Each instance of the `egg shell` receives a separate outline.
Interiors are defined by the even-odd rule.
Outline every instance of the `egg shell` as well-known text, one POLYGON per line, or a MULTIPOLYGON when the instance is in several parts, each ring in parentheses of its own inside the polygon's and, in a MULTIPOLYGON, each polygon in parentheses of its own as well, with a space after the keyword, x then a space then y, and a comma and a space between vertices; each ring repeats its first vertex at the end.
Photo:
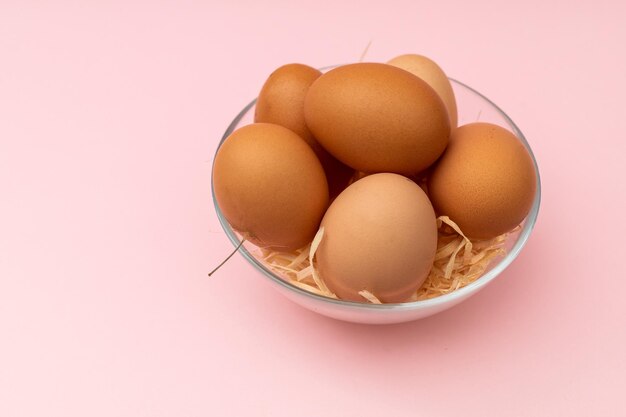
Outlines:
POLYGON ((292 130, 307 142, 312 148, 322 164, 328 180, 330 195, 335 196, 346 187, 354 171, 330 155, 315 139, 305 123, 303 106, 306 94, 311 84, 323 74, 319 70, 303 64, 294 63, 282 66, 274 71, 265 82, 259 94, 255 109, 255 122, 263 122, 277 124, 292 130))
POLYGON ((375 63, 357 63, 343 66, 333 69, 319 77, 309 88, 304 105, 304 114, 307 125, 320 144, 335 157, 350 167, 363 172, 391 172, 409 175, 424 170, 436 160, 445 149, 450 133, 450 125, 445 105, 439 96, 427 83, 410 73, 390 65, 375 63))
POLYGON ((255 123, 271 123, 283 126, 293 131, 306 141, 313 149, 322 148, 313 137, 305 122, 303 111, 304 99, 311 84, 322 75, 321 71, 306 65, 294 63, 282 66, 272 72, 264 84, 259 94, 255 109, 255 123))
POLYGON ((421 55, 413 54, 406 54, 398 56, 387 62, 389 64, 405 70, 415 75, 423 80, 431 86, 438 94, 446 106, 452 129, 456 127, 458 122, 458 114, 456 100, 452 86, 447 76, 438 64, 429 58, 421 55))
POLYGON ((330 206, 323 219, 324 234, 316 253, 317 267, 320 275, 331 291, 343 300, 365 301, 358 291, 367 290, 384 303, 406 302, 423 283, 432 268, 437 245, 437 231, 435 214, 430 202, 420 187, 404 176, 388 173, 368 175, 354 183, 341 193, 330 206))
POLYGON ((533 203, 536 190, 536 177, 533 160, 527 150, 513 133, 502 127, 488 123, 473 123, 459 127, 453 132, 447 150, 434 168, 428 183, 429 196, 438 214, 449 216, 469 238, 486 239, 495 237, 513 229, 526 217, 533 203))
POLYGON ((289 129, 274 124, 258 123, 242 127, 231 134, 219 148, 214 163, 213 185, 217 202, 224 216, 233 228, 242 233, 245 238, 259 246, 277 250, 293 250, 304 246, 313 239, 329 201, 328 187, 322 166, 312 150, 303 139, 289 129))

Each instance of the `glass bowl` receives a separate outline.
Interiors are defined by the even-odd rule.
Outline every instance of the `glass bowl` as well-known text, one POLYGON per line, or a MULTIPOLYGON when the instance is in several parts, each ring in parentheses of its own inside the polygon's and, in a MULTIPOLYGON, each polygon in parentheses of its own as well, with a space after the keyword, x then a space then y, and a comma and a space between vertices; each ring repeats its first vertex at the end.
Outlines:
MULTIPOLYGON (((495 104, 476 90, 454 79, 450 79, 456 97, 458 110, 458 125, 479 121, 492 123, 506 128, 515 134, 531 155, 536 173, 537 185, 533 204, 529 213, 518 231, 509 235, 505 244, 506 255, 492 261, 485 273, 473 283, 444 295, 425 300, 391 304, 370 304, 333 299, 310 293, 293 285, 270 270, 259 260, 252 253, 256 247, 246 241, 239 250, 240 254, 275 288, 290 300, 310 310, 329 317, 350 322, 370 324, 387 324, 411 321, 426 317, 450 308, 476 293, 504 271, 518 255, 527 241, 535 224, 539 210, 541 191, 538 167, 532 151, 522 132, 508 116, 495 104)), ((252 100, 233 120, 224 134, 218 148, 231 133, 238 128, 253 122, 256 99, 252 100)), ((241 238, 229 225, 216 202, 212 179, 212 194, 216 212, 222 227, 235 247, 240 246, 241 238)))

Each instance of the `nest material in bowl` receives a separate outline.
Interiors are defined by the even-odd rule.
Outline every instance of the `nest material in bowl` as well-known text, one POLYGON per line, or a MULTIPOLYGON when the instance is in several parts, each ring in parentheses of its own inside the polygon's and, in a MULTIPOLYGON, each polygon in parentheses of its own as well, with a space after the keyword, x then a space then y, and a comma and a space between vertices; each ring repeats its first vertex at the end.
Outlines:
MULTIPOLYGON (((517 229, 489 240, 472 241, 466 237, 458 226, 446 216, 437 217, 438 232, 438 243, 434 264, 424 283, 408 301, 425 300, 449 293, 465 286, 475 281, 483 274, 494 259, 505 254, 504 245, 509 234, 514 233, 517 229)), ((280 276, 295 286, 311 293, 331 298, 338 299, 336 295, 330 291, 317 272, 315 266, 315 253, 323 237, 324 231, 322 227, 311 243, 305 247, 292 252, 279 252, 260 249, 260 257, 266 266, 280 276)), ((358 292, 363 298, 363 302, 377 304, 382 304, 375 295, 366 290, 358 292)))

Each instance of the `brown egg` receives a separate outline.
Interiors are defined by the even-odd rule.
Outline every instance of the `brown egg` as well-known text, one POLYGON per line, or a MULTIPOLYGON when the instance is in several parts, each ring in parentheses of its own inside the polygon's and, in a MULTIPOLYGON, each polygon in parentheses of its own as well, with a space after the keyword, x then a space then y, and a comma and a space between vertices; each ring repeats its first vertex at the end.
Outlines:
POLYGON ((406 71, 389 65, 376 63, 359 63, 338 67, 322 75, 311 85, 305 99, 304 114, 307 125, 320 144, 335 157, 350 167, 363 172, 393 172, 409 175, 424 170, 438 158, 446 147, 450 132, 449 120, 444 103, 436 92, 424 81, 406 71))
POLYGON ((415 54, 405 54, 394 58, 386 63, 405 70, 419 77, 431 86, 438 94, 446 106, 452 128, 456 128, 457 124, 457 106, 455 96, 449 79, 439 65, 430 59, 424 56, 415 54))
POLYGON ((217 202, 223 214, 231 226, 248 240, 260 246, 280 250, 293 250, 304 246, 311 241, 318 228, 322 217, 328 205, 328 188, 324 172, 318 159, 303 139, 289 129, 273 124, 259 123, 245 126, 235 131, 226 139, 218 151, 214 163, 213 185, 217 202))
POLYGON ((305 123, 303 111, 304 99, 311 84, 323 74, 319 70, 303 64, 287 64, 275 70, 265 82, 258 97, 255 110, 255 122, 274 123, 285 127, 295 132, 317 151, 322 148, 313 137, 305 123))
POLYGON ((324 235, 316 253, 318 272, 329 288, 342 300, 365 301, 358 291, 367 290, 383 302, 406 302, 423 283, 432 268, 437 244, 436 218, 430 202, 420 187, 404 176, 388 173, 381 173, 368 176, 357 181, 344 190, 330 206, 323 219, 324 235))
POLYGON ((309 144, 320 160, 325 171, 329 185, 330 196, 336 196, 345 188, 354 171, 330 155, 315 139, 306 125, 303 110, 305 96, 311 84, 322 74, 319 70, 303 64, 287 64, 275 70, 269 77, 264 84, 257 100, 255 111, 255 122, 262 122, 278 124, 295 132, 309 144))
POLYGON ((531 208, 536 190, 536 176, 532 159, 527 150, 514 134, 499 126, 487 123, 472 123, 458 128, 453 132, 448 148, 435 167, 429 179, 428 188, 431 200, 438 214, 449 216, 468 237, 480 239, 492 238, 511 230, 525 218, 531 208))

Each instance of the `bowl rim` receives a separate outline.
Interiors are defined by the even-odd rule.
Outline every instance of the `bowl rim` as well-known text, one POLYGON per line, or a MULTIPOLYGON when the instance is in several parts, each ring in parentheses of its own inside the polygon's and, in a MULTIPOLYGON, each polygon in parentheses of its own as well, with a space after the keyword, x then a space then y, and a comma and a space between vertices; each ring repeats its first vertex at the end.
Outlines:
MULTIPOLYGON (((248 251, 224 217, 217 203, 214 187, 214 172, 215 156, 226 139, 235 129, 241 120, 256 103, 256 98, 244 107, 228 126, 218 145, 212 162, 211 175, 211 194, 218 219, 223 229, 234 247, 241 246, 238 250, 247 260, 261 272, 277 284, 304 297, 320 302, 359 310, 376 311, 386 310, 403 311, 424 309, 459 301, 486 285, 503 272, 517 257, 527 242, 536 223, 541 201, 541 185, 539 169, 533 152, 526 138, 519 128, 507 114, 497 105, 484 95, 473 88, 453 78, 448 77, 451 82, 474 93, 492 106, 506 121, 530 154, 536 176, 536 190, 533 203, 517 239, 513 246, 507 253, 493 268, 470 284, 446 294, 428 299, 401 303, 393 303, 375 304, 330 298, 312 293, 295 286, 288 281, 276 275, 248 251)), ((337 66, 322 67, 322 70, 332 68, 337 66)))

